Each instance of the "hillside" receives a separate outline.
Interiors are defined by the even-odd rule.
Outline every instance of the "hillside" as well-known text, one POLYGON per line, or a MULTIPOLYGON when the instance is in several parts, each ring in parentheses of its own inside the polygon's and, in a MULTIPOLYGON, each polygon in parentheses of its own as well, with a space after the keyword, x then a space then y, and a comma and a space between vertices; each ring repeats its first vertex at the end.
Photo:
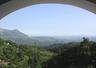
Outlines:
POLYGON ((27 35, 23 33, 18 30, 15 29, 15 30, 1 29, 0 27, 0 37, 6 40, 10 40, 18 44, 32 45, 34 44, 35 46, 35 44, 39 46, 47 46, 55 43, 59 43, 61 41, 52 37, 30 37, 27 35))
POLYGON ((22 45, 18 45, 12 42, 12 41, 0 39, 0 68, 40 68, 43 66, 41 64, 45 62, 51 58, 53 58, 51 57, 55 54, 53 53, 52 53, 49 51, 47 51, 43 49, 38 47, 28 46, 22 45))
POLYGON ((0 64, 1 68, 96 68, 96 42, 90 41, 86 38, 82 38, 84 39, 80 42, 77 43, 73 42, 75 43, 70 42, 72 43, 60 44, 54 44, 55 47, 52 47, 42 48, 34 46, 18 45, 15 43, 9 40, 6 40, 0 39, 0 64))
POLYGON ((18 44, 32 45, 43 46, 44 47, 45 46, 49 46, 55 44, 64 43, 75 42, 73 41, 77 42, 81 41, 81 37, 75 36, 77 37, 57 37, 43 36, 34 36, 30 37, 27 35, 23 33, 18 30, 17 29, 13 30, 4 29, 0 28, 0 38, 2 38, 6 40, 10 40, 18 44))
POLYGON ((44 64, 43 68, 96 68, 96 42, 90 41, 88 39, 84 38, 82 42, 81 42, 76 45, 69 46, 65 49, 64 47, 66 46, 63 46, 56 48, 51 49, 51 51, 56 52, 58 55, 49 60, 45 63, 44 64))
POLYGON ((13 30, 1 29, 0 27, 0 37, 6 40, 10 40, 17 43, 18 44, 32 44, 34 41, 31 40, 30 37, 29 37, 25 34, 23 33, 18 30, 13 30))

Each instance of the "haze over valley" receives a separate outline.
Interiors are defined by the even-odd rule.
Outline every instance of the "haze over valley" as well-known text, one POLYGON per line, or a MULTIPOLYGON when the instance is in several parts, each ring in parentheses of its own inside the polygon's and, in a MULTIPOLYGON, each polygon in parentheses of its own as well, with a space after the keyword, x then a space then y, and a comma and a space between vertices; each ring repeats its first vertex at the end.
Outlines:
POLYGON ((73 42, 77 42, 81 41, 82 37, 78 36, 71 37, 73 36, 68 37, 64 37, 60 36, 62 37, 55 36, 51 37, 53 36, 29 36, 23 33, 18 30, 14 29, 16 30, 11 30, 0 28, 0 37, 6 40, 10 40, 18 44, 27 44, 28 45, 35 44, 39 46, 46 46, 51 45, 57 43, 64 43, 73 42))

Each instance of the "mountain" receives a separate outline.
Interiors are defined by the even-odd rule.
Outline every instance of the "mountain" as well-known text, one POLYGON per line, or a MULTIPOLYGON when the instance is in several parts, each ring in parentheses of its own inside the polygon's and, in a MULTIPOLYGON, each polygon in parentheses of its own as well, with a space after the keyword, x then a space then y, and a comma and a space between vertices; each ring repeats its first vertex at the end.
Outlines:
POLYGON ((35 36, 37 37, 34 36, 30 38, 33 40, 37 40, 37 42, 38 40, 37 45, 44 46, 48 46, 59 43, 63 43, 65 42, 59 39, 54 37, 44 36, 35 36))
POLYGON ((23 33, 18 30, 17 29, 13 30, 4 29, 0 28, 0 37, 6 40, 10 40, 18 44, 22 44, 33 45, 43 46, 47 46, 51 45, 55 43, 59 43, 64 42, 60 40, 53 37, 48 37, 38 36, 34 37, 36 36, 30 37, 27 35, 23 33))
POLYGON ((0 35, 7 38, 22 38, 20 37, 24 38, 28 38, 28 36, 18 30, 14 29, 16 30, 12 30, 2 29, 0 27, 0 35))
MULTIPOLYGON (((27 45, 25 44, 30 45, 44 46, 49 46, 54 44, 63 43, 75 42, 79 42, 83 39, 82 38, 81 36, 68 36, 64 37, 60 36, 62 37, 59 37, 55 36, 57 37, 53 36, 55 37, 45 36, 34 36, 30 37, 27 35, 23 33, 16 29, 12 30, 11 30, 0 28, 0 37, 6 40, 10 40, 18 44, 23 44, 27 45)), ((90 39, 93 40, 91 39, 95 40, 96 39, 94 36, 93 38, 90 39)))
POLYGON ((0 28, 0 37, 6 40, 10 40, 18 44, 32 44, 33 42, 30 37, 29 37, 25 34, 21 32, 20 31, 15 29, 16 30, 9 30, 0 28))

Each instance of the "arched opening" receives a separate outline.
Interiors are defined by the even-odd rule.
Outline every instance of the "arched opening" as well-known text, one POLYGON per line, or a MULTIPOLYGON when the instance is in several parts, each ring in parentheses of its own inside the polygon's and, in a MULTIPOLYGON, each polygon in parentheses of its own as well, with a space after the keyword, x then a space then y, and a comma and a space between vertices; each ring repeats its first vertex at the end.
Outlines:
POLYGON ((96 36, 95 32, 96 26, 95 28, 95 23, 96 15, 88 11, 83 10, 83 9, 72 6, 60 4, 42 4, 44 5, 40 4, 38 6, 34 5, 26 8, 26 11, 24 8, 20 10, 14 12, 10 14, 1 20, 0 21, 4 23, 0 23, 0 27, 10 29, 12 30, 2 29, 0 28, 0 33, 1 37, 5 38, 5 40, 0 39, 0 50, 1 54, 0 59, 1 67, 23 68, 90 68, 94 68, 96 67, 95 63, 96 59, 95 60, 96 50, 96 42, 95 36, 96 36), (91 41, 88 39, 86 38, 80 39, 84 36, 91 36, 91 41), (31 38, 30 37, 26 35, 27 33, 30 35, 36 36, 31 38), (66 37, 63 38, 64 35, 69 37, 66 38, 66 37), (34 9, 35 10, 31 10, 32 6, 34 9), (16 29, 20 28, 19 29, 19 30, 16 29), (12 41, 7 41, 10 40, 12 41), (24 30, 24 34, 23 32, 24 30))
MULTIPOLYGON (((63 4, 38 4, 38 5, 33 5, 28 7, 29 7, 23 8, 21 10, 18 10, 8 15, 9 15, 2 19, 1 22, 7 22, 8 23, 8 20, 7 19, 9 17, 10 20, 9 21, 10 21, 10 23, 6 25, 3 25, 6 28, 12 29, 13 28, 13 29, 18 29, 18 26, 21 27, 19 26, 19 23, 21 26, 25 26, 25 27, 23 27, 23 29, 26 27, 25 25, 27 25, 27 23, 26 23, 28 21, 30 24, 28 26, 30 26, 30 27, 27 28, 31 28, 31 26, 34 27, 35 22, 38 25, 38 24, 42 24, 43 26, 44 22, 47 22, 46 24, 48 25, 49 24, 53 23, 51 21, 53 21, 55 25, 56 24, 57 18, 59 20, 58 23, 59 23, 59 21, 63 23, 65 23, 65 25, 63 24, 59 26, 59 24, 58 25, 59 27, 62 26, 63 29, 72 30, 67 28, 63 28, 64 27, 66 26, 66 23, 69 23, 70 24, 69 26, 71 26, 74 27, 74 25, 76 25, 76 28, 74 28, 74 30, 78 27, 83 27, 78 29, 84 29, 84 27, 86 27, 86 29, 89 29, 89 27, 92 28, 93 26, 95 27, 94 25, 95 25, 95 23, 93 23, 92 27, 91 25, 92 23, 89 24, 89 22, 95 22, 95 14, 92 13, 81 8, 70 5, 65 4, 64 6, 63 4), (14 22, 14 19, 17 23, 11 23, 14 22), (41 7, 42 9, 39 8, 38 6, 40 6, 41 5, 41 7), (33 10, 29 10, 30 8, 33 8, 33 10), (14 25, 13 26, 9 24, 15 24, 15 26, 14 25), (73 24, 70 24, 71 21, 73 24), (84 24, 84 26, 80 24, 84 24), (42 16, 42 18, 39 17, 42 16), (36 21, 36 18, 37 18, 37 21, 36 21), (23 21, 23 20, 26 20, 26 21, 23 21), (7 26, 10 26, 10 27, 7 27, 7 26), (65 18, 64 15, 66 16, 65 18), (42 21, 39 20, 41 19, 42 21), (33 20, 34 22, 32 23, 33 20), (89 26, 87 27, 88 24, 89 26), (48 7, 47 9, 46 7, 48 7), (73 10, 71 11, 71 9, 73 10), (30 11, 29 13, 28 11, 30 11), (38 11, 40 11, 39 13, 38 11), (56 15, 56 13, 58 14, 56 15), (13 18, 13 20, 11 18, 13 18), (16 18, 17 20, 15 20, 16 18), (91 19, 90 21, 89 19, 91 19), (39 23, 39 21, 41 22, 39 23), (78 23, 78 21, 80 22, 78 23), (25 23, 25 25, 23 23, 25 23), (31 25, 31 23, 33 24, 31 25), (86 24, 84 24, 85 22, 86 24), (33 16, 32 13, 33 13, 33 16), (17 15, 17 18, 16 15, 17 15), (21 24, 20 24, 21 21, 21 24), (74 24, 75 21, 75 24, 74 24), (52 5, 54 5, 52 6, 52 5), (51 8, 51 7, 53 7, 51 8), (65 7, 63 8, 63 7, 65 7), (36 9, 36 8, 38 8, 36 9), (59 9, 57 10, 57 9, 59 9), (64 13, 64 12, 66 12, 64 13), (40 14, 40 13, 42 13, 40 14), (60 14, 60 13, 62 13, 60 14), (50 14, 48 15, 48 14, 50 14), (52 14, 54 14, 52 15, 52 14), (87 15, 87 14, 89 14, 87 15), (60 16, 60 15, 62 15, 60 16), (49 16, 47 17, 47 16, 49 16), (78 17, 76 18, 76 17, 78 17), (51 19, 51 18, 53 18, 51 19), (68 18, 70 18, 68 19, 68 18), (78 18, 78 20, 77 19, 78 18), (20 20, 20 19, 22 19, 20 20), (54 19, 52 20, 52 19, 54 19), (65 19, 63 20, 63 19, 65 19), (64 21, 64 20, 66 20, 64 21), (13 27, 11 28, 11 27, 13 27), (49 7, 48 6, 49 6, 49 7), (56 6, 56 7, 55 7, 56 6), (72 8, 73 8, 73 9, 72 8), (68 9, 69 9, 69 10, 68 9), (77 9, 77 10, 76 9, 77 9), (76 10, 76 11, 75 10, 76 10), (28 13, 27 12, 28 12, 28 13), (47 14, 47 15, 46 15, 47 14), (88 16, 89 15, 89 16, 88 16), (30 17, 30 18, 29 17, 30 17), (67 18, 66 18, 67 17, 67 18), (29 18, 29 19, 28 19, 29 18), (75 18, 76 18, 76 19, 75 18), (28 20, 29 20, 29 21, 28 20), (43 20, 44 20, 44 21, 43 20), (49 21, 48 21, 49 20, 49 21), (50 21, 51 20, 51 21, 50 21), (61 21, 60 21, 61 20, 61 21), (42 22, 43 22, 43 23, 42 22), (49 22, 49 23, 48 22, 49 22), (51 22, 51 23, 50 22, 51 22), (76 23, 77 22, 77 23, 76 23), (37 23, 38 23, 38 24, 37 23), (17 24, 18 24, 18 25, 17 24), (17 25, 17 26, 16 25, 17 25), (33 26, 32 26, 33 25, 33 26), (90 26, 91 26, 91 27, 90 26)), ((74 34, 74 33, 73 34, 69 33, 69 34, 71 34, 71 35, 78 35, 79 34, 79 35, 83 35, 84 36, 84 35, 87 36, 86 34, 81 34, 85 32, 86 33, 86 30, 83 32, 81 33, 74 34)), ((50 26, 48 28, 50 28, 50 31, 52 29, 52 25, 51 28, 50 28, 50 26)), ((89 35, 92 36, 92 34, 91 35, 89 30, 89 35)), ((55 26, 57 28, 57 30, 59 29, 60 30, 57 26, 55 26)), ((25 30, 25 33, 28 34, 25 30)), ((79 32, 79 31, 75 31, 75 32, 79 32)), ((65 35, 68 35, 68 33, 66 34, 65 35)), ((51 34, 48 36, 53 35, 51 34)), ((2 27, 2 24, 1 24, 1 27, 2 27)), ((45 25, 45 27, 48 27, 45 25)), ((59 31, 57 31, 57 34, 59 31)), ((74 31, 71 31, 71 32, 74 32, 74 31)), ((93 33, 94 35, 93 36, 96 35, 93 33)), ((61 35, 64 35, 64 34, 61 34, 61 35)), ((44 36, 47 36, 47 35, 44 35, 44 36)), ((43 30, 44 28, 42 28, 43 30)), ((22 29, 20 29, 22 31, 22 29)), ((90 29, 92 31, 92 29, 90 29)), ((52 32, 54 32, 54 30, 52 32)), ((57 37, 58 35, 56 35, 57 37)), ((35 34, 32 34, 35 35, 35 34)), ((54 28, 54 26, 53 27, 54 28)), ((39 29, 41 28, 41 27, 39 29)), ((65 30, 65 31, 67 31, 65 30)), ((29 33, 29 34, 31 34, 29 33)), ((68 26, 67 26, 68 27, 68 26)), ((36 29, 36 28, 35 28, 36 29)), ((93 28, 94 29, 94 28, 93 28)), ((24 30, 23 30, 24 31, 24 30)), ((30 32, 30 31, 29 31, 30 32)), ((43 33, 44 34, 44 33, 43 33)), ((41 34, 42 35, 42 34, 41 34)), ((38 35, 37 35, 38 36, 38 35)), ((55 36, 55 35, 54 35, 55 36)))

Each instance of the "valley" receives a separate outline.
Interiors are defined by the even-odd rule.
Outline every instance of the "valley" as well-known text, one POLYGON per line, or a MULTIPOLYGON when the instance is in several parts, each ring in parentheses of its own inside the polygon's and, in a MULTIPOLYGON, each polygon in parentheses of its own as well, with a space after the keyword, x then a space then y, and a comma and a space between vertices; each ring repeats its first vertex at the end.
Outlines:
POLYGON ((95 37, 88 38, 84 37, 77 36, 69 37, 59 37, 37 36, 33 36, 29 37, 29 36, 23 33, 18 30, 11 30, 1 29, 0 27, 0 67, 3 68, 95 68, 96 66, 96 44, 95 37))

